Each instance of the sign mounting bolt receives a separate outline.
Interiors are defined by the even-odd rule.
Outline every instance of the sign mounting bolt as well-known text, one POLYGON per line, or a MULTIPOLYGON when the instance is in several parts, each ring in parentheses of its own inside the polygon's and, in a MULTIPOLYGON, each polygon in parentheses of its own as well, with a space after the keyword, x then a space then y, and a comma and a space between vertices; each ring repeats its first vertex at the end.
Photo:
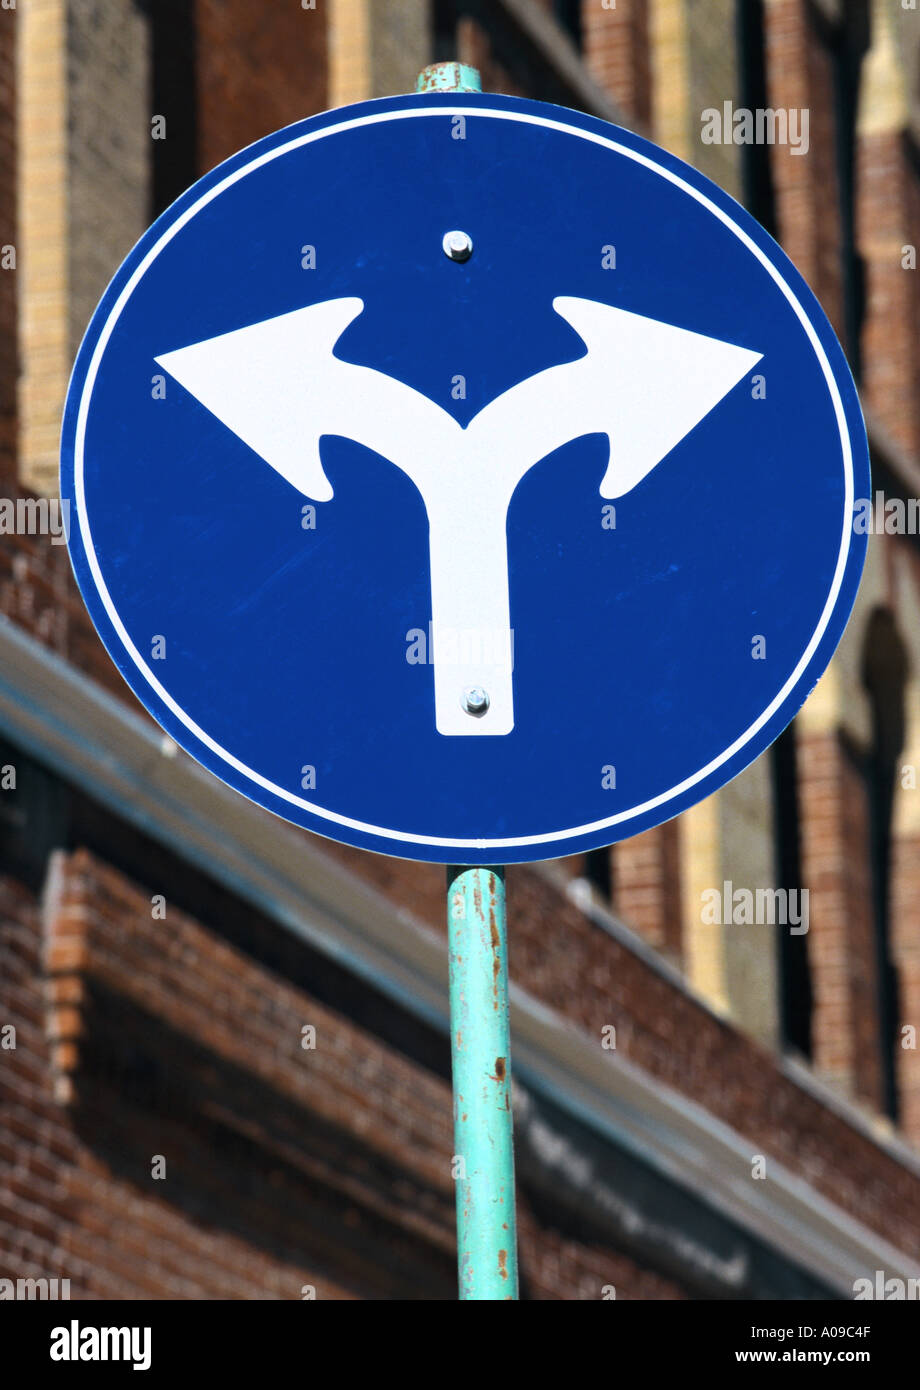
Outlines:
POLYGON ((473 248, 473 243, 471 238, 467 233, 460 230, 453 230, 446 233, 442 240, 442 247, 448 258, 456 262, 466 262, 472 254, 473 248))
POLYGON ((481 687, 470 687, 462 693, 462 706, 471 716, 480 717, 486 713, 490 704, 489 694, 481 687))

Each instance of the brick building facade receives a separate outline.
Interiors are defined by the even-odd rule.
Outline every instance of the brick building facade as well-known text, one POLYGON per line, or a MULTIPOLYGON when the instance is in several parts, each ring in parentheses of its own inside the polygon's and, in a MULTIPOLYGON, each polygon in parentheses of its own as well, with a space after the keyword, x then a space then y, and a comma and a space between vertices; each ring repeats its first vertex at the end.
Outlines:
MULTIPOLYGON (((174 747, 138 707, 90 628, 62 547, 45 535, 0 536, 0 1198, 0 1277, 70 1278, 73 1298, 166 1298, 453 1298, 455 1286, 443 876, 436 868, 360 853, 308 836, 237 797, 174 747)), ((851 1296, 855 1279, 920 1271, 920 733, 920 554, 916 535, 874 535, 858 606, 838 655, 791 730, 737 780, 675 821, 604 852, 508 872, 522 1297, 554 1299, 851 1296), (705 923, 700 894, 730 879, 736 886, 809 888, 808 934, 705 923)), ((484 87, 578 106, 646 133, 733 191, 780 240, 822 301, 855 367, 868 419, 876 489, 905 501, 920 495, 920 109, 920 12, 893 0, 581 0, 327 0, 267 8, 235 0, 24 0, 0 11, 0 456, 3 494, 38 498, 55 491, 58 422, 72 356, 99 293, 145 224, 200 173, 267 131, 328 106, 407 89, 427 61, 455 56, 482 69, 484 87), (809 110, 810 148, 704 145, 700 113, 725 101, 809 110)))

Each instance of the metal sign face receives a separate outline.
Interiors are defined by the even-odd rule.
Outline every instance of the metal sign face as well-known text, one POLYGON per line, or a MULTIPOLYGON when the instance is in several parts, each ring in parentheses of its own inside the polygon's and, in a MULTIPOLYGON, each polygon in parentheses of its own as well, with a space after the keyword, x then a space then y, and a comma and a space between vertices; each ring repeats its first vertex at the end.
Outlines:
POLYGON ((781 250, 734 201, 686 165, 638 137, 576 112, 513 98, 444 92, 366 103, 301 122, 249 147, 198 182, 139 241, 104 296, 80 350, 66 406, 61 494, 73 502, 72 563, 95 624, 126 681, 169 734, 222 780, 291 821, 354 845, 414 858, 474 864, 548 858, 613 842, 671 817, 726 782, 769 745, 798 709, 835 650, 856 593, 867 538, 852 531, 853 499, 869 495, 866 438, 851 377, 827 319, 781 250))

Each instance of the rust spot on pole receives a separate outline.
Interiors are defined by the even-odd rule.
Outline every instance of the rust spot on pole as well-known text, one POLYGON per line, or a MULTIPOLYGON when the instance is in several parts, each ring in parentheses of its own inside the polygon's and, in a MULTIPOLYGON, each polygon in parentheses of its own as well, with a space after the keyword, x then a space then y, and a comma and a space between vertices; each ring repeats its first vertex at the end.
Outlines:
POLYGON ((498 1251, 498 1261, 500 1274, 503 1279, 508 1279, 507 1260, 507 1250, 503 1249, 498 1251))
POLYGON ((499 979, 501 970, 501 940, 496 915, 495 897, 493 892, 490 903, 489 922, 492 956, 493 994, 493 1008, 497 1013, 501 1008, 500 997, 499 979))

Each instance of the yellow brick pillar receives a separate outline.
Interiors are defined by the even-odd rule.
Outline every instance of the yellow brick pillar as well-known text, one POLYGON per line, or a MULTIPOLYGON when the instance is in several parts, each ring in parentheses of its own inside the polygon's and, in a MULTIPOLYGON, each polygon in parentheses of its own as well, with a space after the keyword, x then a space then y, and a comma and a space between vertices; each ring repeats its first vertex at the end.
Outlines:
POLYGON ((95 305, 120 262, 149 223, 151 148, 149 20, 134 0, 108 0, 105 6, 80 5, 62 0, 31 0, 17 9, 18 195, 20 213, 19 340, 21 371, 18 402, 20 425, 20 479, 38 492, 56 494, 61 415, 73 359, 95 305))
POLYGON ((18 10, 17 89, 19 112, 18 184, 19 220, 19 324, 21 373, 19 389, 20 451, 20 479, 38 491, 56 492, 61 413, 71 365, 68 301, 68 201, 67 0, 33 0, 18 10))
POLYGON ((431 8, 427 0, 331 0, 329 7, 329 81, 330 105, 335 107, 371 98, 413 91, 418 72, 432 60, 431 8))

